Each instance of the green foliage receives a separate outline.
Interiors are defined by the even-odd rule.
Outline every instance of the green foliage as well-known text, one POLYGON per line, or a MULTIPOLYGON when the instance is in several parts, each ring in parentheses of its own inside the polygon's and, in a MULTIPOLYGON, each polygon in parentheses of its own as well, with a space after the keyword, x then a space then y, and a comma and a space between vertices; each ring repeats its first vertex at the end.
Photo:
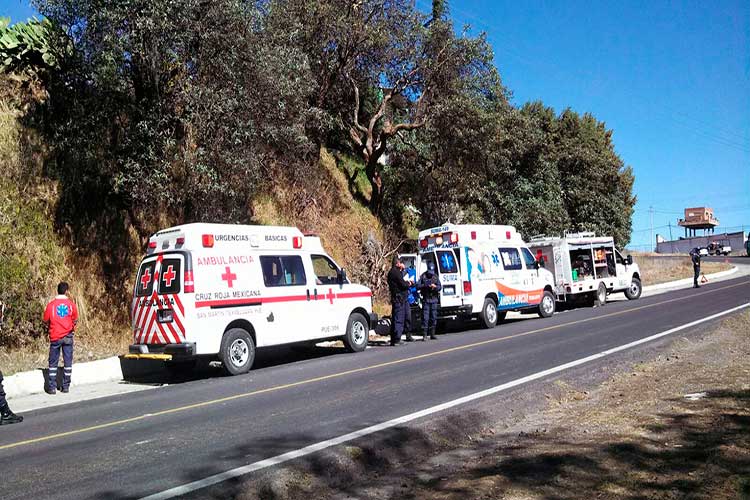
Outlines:
POLYGON ((59 70, 63 65, 65 58, 69 57, 72 48, 69 42, 58 26, 47 19, 40 20, 35 19, 10 25, 10 18, 0 18, 0 73, 12 73, 43 76, 50 71, 59 70))

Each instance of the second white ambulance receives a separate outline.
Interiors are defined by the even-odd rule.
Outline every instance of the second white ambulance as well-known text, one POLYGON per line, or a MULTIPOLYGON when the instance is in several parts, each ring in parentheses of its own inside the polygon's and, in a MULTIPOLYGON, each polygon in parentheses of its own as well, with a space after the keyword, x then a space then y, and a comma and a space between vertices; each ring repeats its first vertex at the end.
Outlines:
POLYGON ((138 270, 131 310, 133 342, 126 357, 160 359, 173 362, 196 360, 200 357, 220 360, 228 373, 234 375, 247 372, 253 364, 256 348, 282 344, 340 338, 350 352, 366 349, 370 329, 376 319, 372 312, 372 294, 370 288, 350 283, 345 273, 325 252, 318 237, 305 235, 294 227, 211 224, 197 223, 179 226, 159 231, 150 238, 147 252, 138 270))
POLYGON ((485 328, 491 328, 504 319, 508 311, 536 312, 543 317, 550 317, 555 311, 554 281, 551 273, 540 266, 514 227, 506 225, 462 225, 446 224, 439 227, 424 230, 419 233, 420 274, 426 267, 426 261, 434 261, 442 285, 439 308, 439 318, 477 317, 485 328))

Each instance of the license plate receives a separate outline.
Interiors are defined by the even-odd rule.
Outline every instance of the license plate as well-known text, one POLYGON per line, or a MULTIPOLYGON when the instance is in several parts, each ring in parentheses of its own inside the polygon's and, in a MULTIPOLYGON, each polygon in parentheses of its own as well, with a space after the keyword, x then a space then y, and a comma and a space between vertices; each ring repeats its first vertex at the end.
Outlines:
POLYGON ((443 287, 443 295, 447 296, 451 296, 455 295, 455 287, 453 286, 447 286, 443 287))

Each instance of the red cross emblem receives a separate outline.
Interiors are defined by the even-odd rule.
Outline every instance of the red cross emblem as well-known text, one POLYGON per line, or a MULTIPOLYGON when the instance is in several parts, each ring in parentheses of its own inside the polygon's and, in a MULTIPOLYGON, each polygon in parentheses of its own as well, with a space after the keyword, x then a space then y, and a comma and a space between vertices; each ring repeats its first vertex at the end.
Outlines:
POLYGON ((169 265, 166 272, 162 274, 162 279, 163 279, 166 287, 170 287, 176 276, 176 273, 175 273, 172 265, 169 265))
POLYGON ((547 256, 543 255, 543 254, 541 249, 537 249, 536 259, 539 261, 543 260, 546 262, 548 261, 547 256))
POLYGON ((332 305, 335 297, 335 295, 332 290, 332 289, 329 289, 329 291, 326 297, 330 302, 332 305))
POLYGON ((146 268, 146 269, 142 276, 140 282, 141 280, 142 289, 146 289, 151 280, 150 268, 146 268))
POLYGON ((237 275, 235 273, 231 273, 229 266, 225 267, 225 273, 221 275, 221 279, 228 282, 227 283, 229 288, 233 288, 233 281, 237 279, 237 275))

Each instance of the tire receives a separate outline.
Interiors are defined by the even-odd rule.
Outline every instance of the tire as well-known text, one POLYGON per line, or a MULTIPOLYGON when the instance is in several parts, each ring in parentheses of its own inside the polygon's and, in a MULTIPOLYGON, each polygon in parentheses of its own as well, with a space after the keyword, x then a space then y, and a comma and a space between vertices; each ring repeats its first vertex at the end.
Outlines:
POLYGON ((546 290, 543 293, 542 299, 539 305, 537 313, 540 317, 545 318, 551 317, 554 313, 556 308, 555 300, 553 295, 550 291, 546 290))
POLYGON ((488 329, 495 327, 497 323, 498 319, 498 315, 497 304, 491 298, 486 298, 483 305, 482 309, 479 315, 480 322, 483 328, 488 329))
POLYGON ((369 327, 367 321, 363 315, 359 313, 354 313, 350 315, 347 324, 347 331, 343 338, 344 345, 349 352, 360 352, 366 349, 369 338, 369 327))
POLYGON ((606 285, 600 282, 597 289, 596 293, 594 295, 594 306, 605 306, 607 299, 607 292, 606 285))
POLYGON ((642 288, 641 281, 637 278, 633 276, 631 283, 628 288, 624 292, 627 299, 631 300, 635 300, 640 297, 642 292, 642 288))
POLYGON ((230 375, 238 375, 246 373, 250 370, 253 364, 255 355, 255 345, 253 339, 246 330, 239 328, 234 328, 225 332, 221 342, 220 357, 224 371, 230 375))

